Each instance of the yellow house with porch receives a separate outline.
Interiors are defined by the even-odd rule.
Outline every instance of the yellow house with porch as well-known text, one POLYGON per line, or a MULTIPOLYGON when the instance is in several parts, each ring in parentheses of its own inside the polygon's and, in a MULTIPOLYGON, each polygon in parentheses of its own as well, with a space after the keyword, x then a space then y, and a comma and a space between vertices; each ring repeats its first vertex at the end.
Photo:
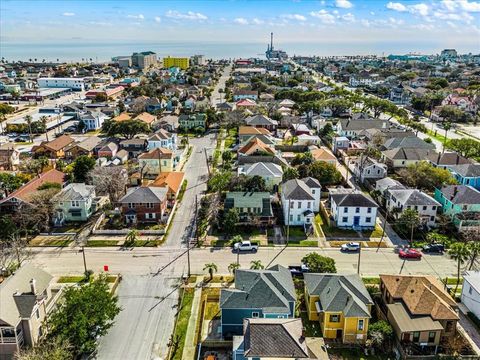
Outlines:
POLYGON ((355 274, 344 275, 332 274, 320 274, 308 273, 304 275, 305 287, 305 299, 309 320, 314 321, 319 321, 324 338, 335 339, 339 339, 344 343, 356 343, 363 344, 367 339, 367 334, 373 301, 359 276, 355 274))

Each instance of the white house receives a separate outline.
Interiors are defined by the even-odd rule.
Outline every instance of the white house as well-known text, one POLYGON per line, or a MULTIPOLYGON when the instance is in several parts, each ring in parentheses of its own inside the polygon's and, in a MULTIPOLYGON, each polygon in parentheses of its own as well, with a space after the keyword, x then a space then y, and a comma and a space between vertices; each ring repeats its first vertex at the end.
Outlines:
POLYGON ((259 176, 264 179, 267 187, 271 189, 275 186, 280 184, 282 180, 283 174, 282 167, 274 163, 270 162, 259 162, 257 163, 241 165, 238 168, 238 173, 239 175, 243 174, 250 177, 259 176))
POLYGON ((286 225, 303 226, 309 224, 313 224, 314 213, 319 211, 321 191, 321 186, 317 179, 309 177, 302 179, 295 179, 289 180, 282 184, 280 192, 284 218, 286 225))
POLYGON ((86 83, 84 78, 49 78, 45 77, 43 78, 38 78, 37 83, 39 88, 67 88, 80 91, 84 91, 87 87, 86 83))
POLYGON ((92 185, 87 185, 83 183, 71 183, 64 188, 57 194, 55 196, 55 200, 57 204, 53 220, 54 224, 57 226, 63 225, 66 221, 87 221, 95 210, 94 200, 96 195, 95 192, 95 187, 92 185))
POLYGON ((477 318, 480 318, 480 271, 467 271, 463 278, 463 284, 462 288, 461 301, 469 311, 473 313, 477 318))
POLYGON ((300 145, 307 145, 305 146, 314 145, 319 145, 321 142, 320 138, 318 136, 314 135, 313 135, 302 134, 297 137, 297 144, 300 145))
POLYGON ((417 189, 392 189, 390 188, 385 191, 386 205, 390 214, 395 214, 395 218, 399 218, 405 209, 411 209, 417 211, 420 217, 422 223, 430 227, 434 227, 436 218, 437 211, 441 205, 441 204, 430 196, 417 189), (401 211, 396 211, 393 209, 398 209, 401 211))
POLYGON ((99 130, 102 126, 104 122, 108 117, 107 115, 101 112, 87 112, 80 115, 80 121, 82 121, 85 126, 85 130, 88 131, 92 131, 99 130))
POLYGON ((160 129, 148 138, 148 149, 149 151, 155 148, 164 148, 169 149, 175 151, 177 147, 177 138, 176 134, 170 133, 164 129, 160 129))
POLYGON ((381 179, 387 176, 387 165, 379 162, 374 159, 367 157, 361 156, 359 161, 356 162, 354 168, 354 176, 358 179, 363 183, 366 179, 373 180, 381 179))
POLYGON ((372 229, 375 227, 377 214, 378 205, 362 193, 358 191, 353 191, 346 189, 343 191, 336 191, 330 193, 331 214, 333 221, 336 226, 341 228, 362 229, 372 229))

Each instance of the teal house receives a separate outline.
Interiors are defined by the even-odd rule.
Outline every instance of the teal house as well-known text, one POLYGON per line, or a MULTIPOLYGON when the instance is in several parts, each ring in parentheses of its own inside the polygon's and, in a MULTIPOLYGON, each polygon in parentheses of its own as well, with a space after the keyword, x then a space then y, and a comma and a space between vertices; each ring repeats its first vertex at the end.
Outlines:
POLYGON ((441 189, 436 188, 434 197, 442 206, 442 213, 451 217, 453 222, 457 227, 468 226, 476 226, 480 225, 480 191, 468 185, 450 185, 442 187, 441 189))
POLYGON ((453 166, 449 169, 452 173, 452 174, 458 182, 459 184, 464 185, 469 185, 473 187, 478 190, 480 190, 480 164, 474 163, 476 164, 465 164, 453 166))
POLYGON ((179 127, 184 130, 198 129, 201 128, 204 130, 206 129, 206 121, 207 119, 205 114, 201 113, 196 113, 198 114, 183 114, 179 116, 179 127))
POLYGON ((281 318, 285 319, 294 317, 296 299, 296 295, 293 281, 289 270, 282 266, 276 265, 266 270, 236 270, 235 275, 235 288, 229 289, 222 289, 220 295, 221 327, 223 338, 230 339, 234 336, 243 334, 244 319, 267 318, 272 318, 276 319, 281 318))

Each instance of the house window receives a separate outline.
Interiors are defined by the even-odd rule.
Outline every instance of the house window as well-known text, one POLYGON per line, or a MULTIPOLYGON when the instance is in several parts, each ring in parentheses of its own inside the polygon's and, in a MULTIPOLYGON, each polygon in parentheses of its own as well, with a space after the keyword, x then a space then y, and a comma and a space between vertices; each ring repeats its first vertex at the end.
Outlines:
POLYGON ((355 210, 355 213, 360 213, 360 209, 358 206, 355 210))
POLYGON ((312 190, 312 194, 315 194, 315 190, 313 188, 312 190))
POLYGON ((259 312, 252 312, 252 318, 259 318, 259 312))
POLYGON ((292 210, 294 206, 294 202, 292 201, 290 201, 290 207, 292 210))
POLYGON ((301 215, 297 215, 297 221, 300 222, 301 220, 301 215))
POLYGON ((290 215, 290 222, 293 222, 293 215, 290 215))
POLYGON ((344 209, 344 213, 348 213, 348 209, 346 206, 344 209))
POLYGON ((435 216, 430 216, 430 221, 433 221, 431 222, 435 221, 435 216))
POLYGON ((309 202, 307 202, 307 208, 310 209, 311 205, 311 203, 309 202))
POLYGON ((342 217, 342 222, 344 223, 348 222, 348 217, 342 217))
POLYGON ((436 211, 436 206, 432 206, 432 210, 435 211, 436 211))
POLYGON ((468 291, 470 295, 471 295, 473 291, 472 290, 472 286, 471 288, 470 286, 468 291))
POLYGON ((330 315, 329 320, 329 321, 333 323, 337 323, 340 322, 340 315, 336 314, 338 315, 330 315))
POLYGON ((426 211, 427 210, 427 206, 423 206, 423 210, 426 211))
POLYGON ((420 332, 416 331, 414 332, 413 333, 413 342, 418 342, 420 337, 420 332))
MULTIPOLYGON (((468 210, 468 205, 463 205, 462 209, 464 210, 468 210)), ((452 207, 453 207, 453 206, 452 205, 452 207)))
POLYGON ((364 329, 364 321, 363 319, 359 319, 358 322, 358 327, 357 327, 359 331, 363 331, 364 329))
POLYGON ((154 204, 152 203, 146 203, 146 208, 154 208, 154 204))
POLYGON ((298 204, 298 209, 302 208, 301 207, 301 201, 299 201, 298 204))
POLYGON ((135 207, 136 206, 132 203, 128 203, 127 207, 128 205, 128 209, 129 207, 130 209, 135 207))
POLYGON ((366 223, 370 223, 371 221, 371 217, 366 217, 365 221, 366 223))
POLYGON ((367 208, 367 213, 370 213, 368 214, 372 213, 372 208, 367 208))
POLYGON ((146 219, 154 219, 156 218, 155 213, 146 213, 145 216, 146 219))
POLYGON ((435 341, 436 333, 432 331, 430 333, 429 331, 428 342, 431 343, 435 341))
POLYGON ((80 206, 80 202, 78 200, 75 200, 71 201, 71 206, 74 207, 78 207, 80 206))
POLYGON ((37 308, 35 313, 36 317, 36 319, 39 319, 40 317, 40 313, 38 308, 37 308))

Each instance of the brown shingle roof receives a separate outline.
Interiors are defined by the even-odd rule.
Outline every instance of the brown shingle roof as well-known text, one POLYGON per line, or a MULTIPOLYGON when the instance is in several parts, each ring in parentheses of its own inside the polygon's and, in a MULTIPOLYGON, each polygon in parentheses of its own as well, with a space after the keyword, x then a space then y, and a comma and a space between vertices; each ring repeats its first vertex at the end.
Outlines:
POLYGON ((247 144, 240 149, 239 148, 239 152, 248 155, 258 150, 273 154, 274 156, 275 152, 270 146, 269 146, 264 143, 264 142, 257 138, 253 138, 255 139, 250 140, 247 144))
POLYGON ((153 123, 156 119, 156 117, 155 116, 150 114, 146 112, 143 112, 134 118, 134 120, 139 120, 148 124, 149 124, 153 123))
POLYGON ((53 151, 57 151, 61 150, 67 146, 68 145, 74 142, 73 138, 67 135, 61 135, 61 136, 49 142, 46 142, 42 144, 42 146, 48 149, 53 151))
POLYGON ((144 153, 138 156, 139 159, 169 159, 172 157, 173 153, 170 149, 162 148, 155 148, 150 151, 146 153, 144 153))
POLYGON ((317 149, 313 150, 312 149, 311 153, 314 159, 318 161, 324 161, 326 162, 331 161, 335 161, 337 160, 335 156, 333 154, 326 150, 322 148, 317 149))
POLYGON ((443 286, 434 277, 428 276, 420 276, 380 275, 380 279, 393 298, 397 300, 402 300, 412 315, 430 315, 434 320, 451 319, 459 319, 454 309, 457 306, 454 300, 443 290, 443 286))
POLYGON ((128 113, 124 112, 113 118, 114 121, 118 121, 118 122, 122 121, 131 120, 131 116, 128 113))
POLYGON ((184 172, 161 172, 155 180, 150 186, 157 187, 163 187, 167 186, 172 192, 176 194, 179 190, 184 178, 184 172))
POLYGON ((267 129, 263 128, 258 128, 251 126, 240 126, 239 129, 239 135, 270 135, 271 133, 267 129))

